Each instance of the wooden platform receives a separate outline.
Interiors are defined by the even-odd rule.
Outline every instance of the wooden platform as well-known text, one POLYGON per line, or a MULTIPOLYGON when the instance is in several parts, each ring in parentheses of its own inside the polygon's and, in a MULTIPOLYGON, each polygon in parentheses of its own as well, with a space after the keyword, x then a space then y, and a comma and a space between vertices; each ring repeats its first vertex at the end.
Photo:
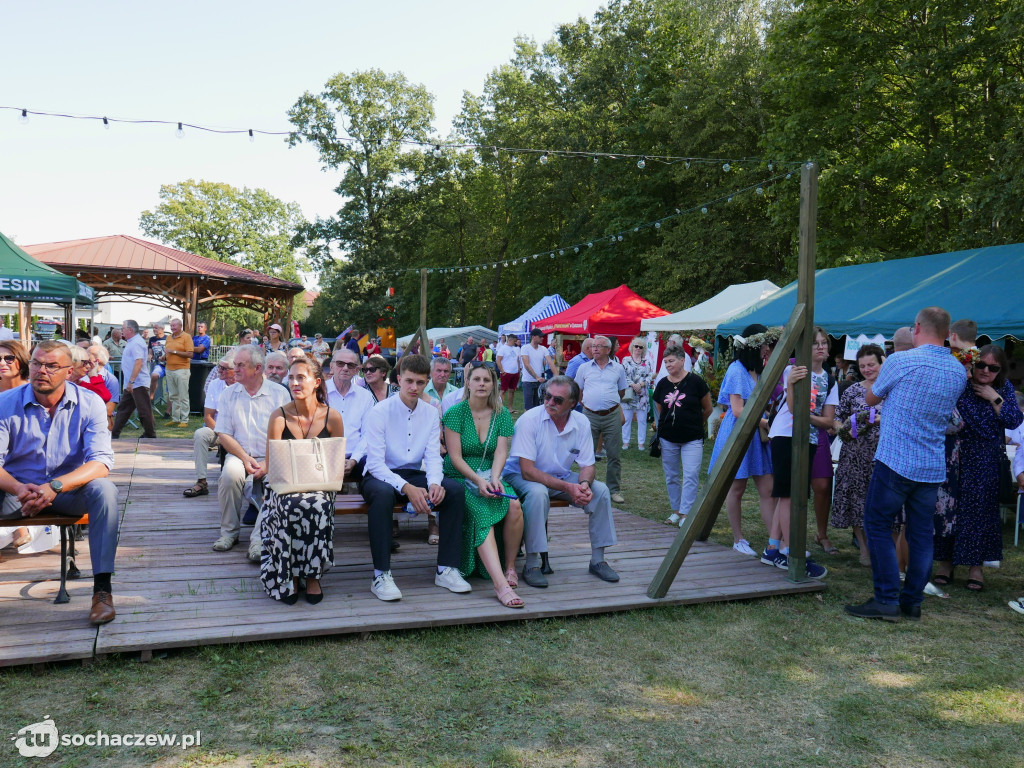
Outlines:
POLYGON ((87 624, 92 577, 87 542, 81 543, 78 563, 84 578, 69 583, 70 604, 53 605, 59 579, 59 553, 21 555, 6 549, 0 568, 0 666, 92 657, 96 654, 139 651, 210 644, 540 618, 817 591, 825 587, 822 583, 791 584, 782 572, 720 545, 697 543, 668 594, 662 601, 648 598, 645 591, 675 534, 670 527, 618 511, 614 514, 620 544, 608 550, 608 560, 622 578, 616 585, 603 582, 588 574, 589 548, 585 513, 574 508, 552 510, 549 527, 552 575, 549 589, 519 588, 527 608, 510 611, 497 602, 490 584, 473 579, 474 593, 456 596, 432 584, 437 548, 426 545, 426 520, 402 520, 401 550, 392 559, 393 573, 405 597, 398 603, 382 603, 369 592, 371 569, 365 517, 352 515, 336 517, 335 566, 323 580, 325 599, 319 606, 277 604, 263 593, 256 566, 245 559, 250 527, 243 527, 240 545, 225 554, 210 550, 219 528, 215 462, 210 464, 211 495, 186 501, 180 493, 194 482, 190 440, 116 440, 117 468, 114 475, 124 507, 114 582, 116 620, 96 630, 87 624))

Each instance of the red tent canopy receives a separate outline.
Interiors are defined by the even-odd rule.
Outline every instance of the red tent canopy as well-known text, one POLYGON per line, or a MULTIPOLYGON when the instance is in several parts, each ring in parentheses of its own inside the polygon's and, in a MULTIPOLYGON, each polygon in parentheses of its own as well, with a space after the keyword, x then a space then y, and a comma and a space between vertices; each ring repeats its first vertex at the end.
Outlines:
POLYGON ((620 336, 640 334, 640 320, 666 315, 670 313, 643 299, 623 284, 616 288, 586 296, 579 302, 560 313, 532 323, 532 328, 537 328, 545 333, 598 334, 620 336))

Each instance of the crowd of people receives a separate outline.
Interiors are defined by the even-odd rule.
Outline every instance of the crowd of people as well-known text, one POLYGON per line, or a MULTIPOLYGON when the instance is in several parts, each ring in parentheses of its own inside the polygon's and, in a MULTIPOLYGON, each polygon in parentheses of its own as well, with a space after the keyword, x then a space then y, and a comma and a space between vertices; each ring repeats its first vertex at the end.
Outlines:
MULTIPOLYGON (((383 602, 403 598, 390 566, 396 542, 396 506, 428 518, 428 543, 437 546, 435 585, 455 593, 471 592, 470 577, 487 580, 503 607, 523 608, 520 581, 535 589, 549 586, 547 517, 554 498, 585 510, 591 549, 589 573, 606 582, 619 581, 605 554, 617 541, 611 504, 622 504, 621 455, 632 443, 662 459, 671 525, 683 525, 696 499, 707 424, 713 412, 712 391, 681 336, 670 337, 658 371, 643 336, 618 344, 603 335, 585 339, 563 372, 540 331, 487 344, 468 338, 453 353, 442 338, 422 355, 410 344, 393 367, 374 338, 360 346, 356 331, 345 332, 331 347, 320 334, 288 344, 279 325, 270 324, 264 344, 248 329, 218 361, 206 383, 202 425, 193 434, 196 482, 182 493, 188 499, 210 494, 208 464, 215 447, 223 459, 216 490, 221 521, 214 551, 232 551, 244 525, 254 526, 247 552, 269 597, 286 604, 324 600, 323 577, 334 563, 335 490, 286 488, 268 480, 270 444, 344 438, 344 481, 356 484, 366 504, 371 560, 370 591, 383 602), (515 421, 515 392, 523 386, 523 414, 515 421), (605 458, 605 481, 597 479, 597 459, 605 458), (525 556, 521 570, 515 564, 521 546, 525 556)), ((790 360, 728 489, 726 508, 735 550, 776 568, 788 568, 790 507, 794 491, 814 498, 817 546, 828 556, 837 552, 828 528, 852 529, 862 564, 873 568, 874 597, 846 611, 865 618, 918 618, 924 591, 953 583, 956 567, 967 568, 966 589, 984 589, 983 565, 1002 558, 998 485, 1007 438, 1021 443, 1023 419, 1000 346, 974 347, 978 328, 967 320, 951 325, 943 309, 921 310, 913 328, 896 332, 893 355, 873 343, 859 348, 855 366, 828 368, 829 336, 816 326, 808 369, 790 360), (744 536, 740 501, 752 478, 768 540, 759 552, 744 536), (811 429, 807 446, 793 442, 794 386, 810 382, 811 429), (809 463, 808 487, 791 488, 791 467, 796 459, 809 463), (833 479, 833 442, 841 446, 833 479)), ((145 338, 130 319, 102 340, 85 337, 76 345, 44 341, 28 353, 17 340, 0 339, 0 486, 3 517, 29 517, 45 509, 69 516, 88 512, 95 592, 89 620, 98 625, 114 618, 111 577, 116 546, 117 490, 105 477, 113 464, 112 442, 137 412, 144 437, 155 437, 151 390, 162 377, 168 387, 170 425, 188 426, 190 364, 209 357, 210 340, 202 323, 189 335, 177 317, 145 338), (108 364, 119 357, 121 380, 108 364)), ((716 400, 723 410, 708 471, 712 472, 752 396, 781 332, 754 324, 738 336, 716 400)), ((821 579, 828 571, 805 552, 806 575, 821 579)), ((1024 452, 1018 453, 1012 472, 1024 490, 1024 452)), ((28 525, 11 533, 17 544, 32 534, 28 525)))

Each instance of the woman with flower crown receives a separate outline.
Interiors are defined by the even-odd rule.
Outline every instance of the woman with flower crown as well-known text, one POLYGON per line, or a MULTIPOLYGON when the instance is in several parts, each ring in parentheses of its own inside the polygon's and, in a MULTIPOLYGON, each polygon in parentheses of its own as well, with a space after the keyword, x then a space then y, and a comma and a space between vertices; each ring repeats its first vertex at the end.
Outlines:
POLYGON ((654 391, 653 400, 659 416, 656 436, 660 441, 662 463, 672 512, 665 523, 682 525, 697 495, 703 451, 704 426, 713 408, 709 386, 698 374, 686 371, 684 365, 685 351, 677 346, 669 346, 662 358, 668 375, 660 380, 654 391), (680 463, 683 478, 680 484, 680 463))
MULTIPOLYGON (((718 429, 709 467, 709 474, 753 391, 763 370, 770 343, 779 337, 770 334, 766 327, 760 324, 752 324, 744 329, 741 335, 733 338, 735 359, 725 372, 717 401, 726 408, 721 425, 718 429)), ((735 474, 726 498, 726 508, 734 539, 733 549, 750 556, 758 556, 741 533, 741 501, 749 479, 753 478, 759 497, 760 512, 766 529, 771 530, 776 502, 771 496, 773 485, 772 468, 769 445, 756 437, 751 443, 735 474)), ((762 419, 762 426, 767 429, 767 421, 762 419)))

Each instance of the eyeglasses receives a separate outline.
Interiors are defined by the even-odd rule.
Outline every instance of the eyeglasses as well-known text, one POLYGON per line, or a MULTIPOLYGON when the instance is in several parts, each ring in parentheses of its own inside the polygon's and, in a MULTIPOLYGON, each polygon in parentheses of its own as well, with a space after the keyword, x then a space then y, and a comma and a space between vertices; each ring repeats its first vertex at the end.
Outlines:
POLYGON ((343 368, 353 369, 354 370, 359 368, 359 364, 350 362, 340 361, 333 361, 332 364, 338 367, 343 368))
POLYGON ((17 359, 16 355, 10 354, 0 355, 0 361, 1 361, 9 365, 14 363, 17 359))
POLYGON ((383 370, 378 368, 374 366, 365 366, 360 370, 365 374, 367 374, 375 371, 379 371, 383 373, 383 370))
POLYGON ((55 373, 58 371, 72 367, 71 365, 61 365, 54 363, 43 363, 37 360, 33 359, 29 362, 30 367, 41 368, 50 373, 55 373))
POLYGON ((643 349, 646 347, 643 345, 633 345, 632 348, 635 349, 643 349))
POLYGON ((989 371, 997 375, 1001 370, 1001 366, 996 364, 990 364, 983 362, 979 361, 974 364, 974 369, 984 371, 989 371))
POLYGON ((225 372, 234 370, 233 366, 221 365, 220 364, 217 366, 220 371, 225 371, 225 372))
POLYGON ((546 393, 543 398, 545 403, 550 402, 557 406, 561 406, 566 402, 566 398, 561 396, 557 396, 546 393))

